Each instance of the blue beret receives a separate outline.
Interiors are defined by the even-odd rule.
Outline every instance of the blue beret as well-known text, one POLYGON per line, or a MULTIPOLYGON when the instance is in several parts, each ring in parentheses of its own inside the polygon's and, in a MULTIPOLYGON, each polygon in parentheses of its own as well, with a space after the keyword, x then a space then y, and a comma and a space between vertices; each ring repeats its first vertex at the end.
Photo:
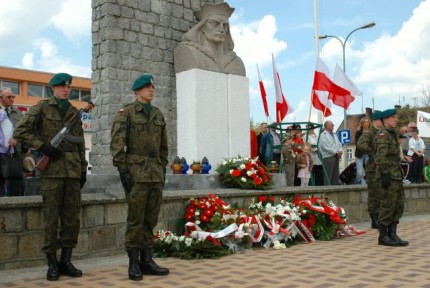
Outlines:
POLYGON ((148 85, 149 84, 153 84, 153 76, 148 74, 146 74, 137 78, 134 82, 131 89, 134 91, 138 90, 139 89, 148 85))
POLYGON ((379 119, 384 119, 392 116, 396 114, 397 113, 396 109, 388 109, 386 110, 385 110, 379 113, 379 119))
POLYGON ((51 78, 48 84, 51 86, 62 85, 70 85, 72 82, 72 76, 66 73, 57 73, 51 78))

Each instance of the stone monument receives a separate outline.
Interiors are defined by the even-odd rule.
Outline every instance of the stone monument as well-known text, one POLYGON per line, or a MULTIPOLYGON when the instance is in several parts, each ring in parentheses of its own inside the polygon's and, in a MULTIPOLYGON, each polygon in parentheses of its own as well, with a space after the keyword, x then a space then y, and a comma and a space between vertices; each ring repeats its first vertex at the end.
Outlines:
POLYGON ((228 20, 234 10, 226 2, 217 4, 206 4, 194 14, 199 23, 192 28, 182 36, 182 42, 174 49, 174 61, 176 76, 177 100, 177 139, 178 155, 187 159, 197 160, 205 156, 214 164, 222 162, 224 158, 239 156, 249 156, 250 152, 249 128, 249 100, 248 81, 243 62, 233 51, 234 45, 230 32, 228 20))
POLYGON ((151 73, 154 77, 156 87, 153 105, 161 109, 166 119, 169 145, 169 163, 177 154, 177 130, 176 79, 174 71, 173 51, 180 41, 183 34, 196 24, 193 13, 207 3, 219 3, 223 0, 153 0, 149 1, 135 0, 92 0, 92 97, 97 106, 92 113, 93 124, 92 147, 90 154, 90 162, 92 166, 92 174, 112 174, 117 175, 117 170, 112 165, 112 160, 109 149, 111 128, 113 119, 120 107, 133 101, 135 97, 130 88, 135 78, 143 73, 151 73))

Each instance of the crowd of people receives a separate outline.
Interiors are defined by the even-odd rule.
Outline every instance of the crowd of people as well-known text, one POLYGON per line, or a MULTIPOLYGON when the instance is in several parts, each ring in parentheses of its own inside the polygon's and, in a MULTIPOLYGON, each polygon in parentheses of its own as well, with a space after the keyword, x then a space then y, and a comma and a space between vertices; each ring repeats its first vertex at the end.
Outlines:
MULTIPOLYGON (((412 122, 398 130, 397 126, 398 122, 396 109, 390 109, 383 111, 375 111, 371 117, 363 117, 355 134, 356 147, 355 158, 356 170, 354 184, 368 184, 368 210, 371 220, 371 227, 379 230, 378 244, 388 246, 408 246, 408 242, 401 239, 397 234, 397 226, 403 214, 405 197, 403 185, 410 183, 422 183, 423 179, 430 179, 430 169, 424 169, 425 144, 419 133, 416 123, 412 122)), ((260 125, 261 133, 257 136, 260 160, 266 165, 270 165, 274 161, 281 162, 285 177, 287 186, 330 185, 339 185, 339 161, 342 156, 341 144, 334 132, 334 123, 329 120, 324 123, 318 138, 315 132, 315 124, 309 123, 303 130, 300 125, 296 124, 286 127, 283 140, 276 131, 283 129, 275 123, 268 126, 266 122, 260 125), (275 153, 278 149, 279 138, 283 142, 280 160, 275 153)))

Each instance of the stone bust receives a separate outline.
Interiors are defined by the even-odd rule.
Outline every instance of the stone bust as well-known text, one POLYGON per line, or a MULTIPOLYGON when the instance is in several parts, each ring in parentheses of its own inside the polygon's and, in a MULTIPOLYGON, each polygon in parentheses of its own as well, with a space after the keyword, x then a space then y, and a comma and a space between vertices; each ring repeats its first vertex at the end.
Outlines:
POLYGON ((226 2, 215 4, 205 4, 200 10, 193 12, 199 23, 182 36, 182 40, 174 50, 174 64, 176 73, 189 70, 194 68, 222 73, 246 76, 245 68, 242 59, 233 51, 234 43, 230 33, 230 29, 228 20, 234 10, 226 2))

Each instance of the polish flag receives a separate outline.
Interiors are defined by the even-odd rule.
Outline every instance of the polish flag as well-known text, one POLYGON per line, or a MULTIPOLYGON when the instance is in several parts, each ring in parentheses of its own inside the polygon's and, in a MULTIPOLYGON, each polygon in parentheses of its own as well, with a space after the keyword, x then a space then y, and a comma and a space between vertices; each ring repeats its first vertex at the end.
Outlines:
POLYGON ((265 113, 266 117, 269 117, 269 114, 267 101, 265 88, 261 77, 259 68, 257 63, 257 68, 259 81, 259 85, 262 99, 265 113))
POLYGON ((276 97, 276 122, 282 122, 283 118, 287 115, 293 112, 295 110, 288 103, 285 98, 282 91, 281 83, 278 71, 276 67, 276 65, 273 54, 272 55, 273 72, 276 97))
POLYGON ((323 112, 324 117, 329 117, 332 113, 330 109, 331 107, 331 103, 329 100, 326 92, 330 92, 333 84, 329 77, 329 70, 328 68, 319 56, 317 58, 317 63, 315 72, 314 77, 314 81, 312 89, 311 101, 314 108, 323 112))
POLYGON ((333 78, 333 84, 328 97, 332 100, 335 105, 342 107, 345 109, 349 108, 350 103, 354 101, 357 96, 361 95, 361 92, 355 85, 352 81, 344 72, 338 65, 336 65, 335 72, 333 78))

